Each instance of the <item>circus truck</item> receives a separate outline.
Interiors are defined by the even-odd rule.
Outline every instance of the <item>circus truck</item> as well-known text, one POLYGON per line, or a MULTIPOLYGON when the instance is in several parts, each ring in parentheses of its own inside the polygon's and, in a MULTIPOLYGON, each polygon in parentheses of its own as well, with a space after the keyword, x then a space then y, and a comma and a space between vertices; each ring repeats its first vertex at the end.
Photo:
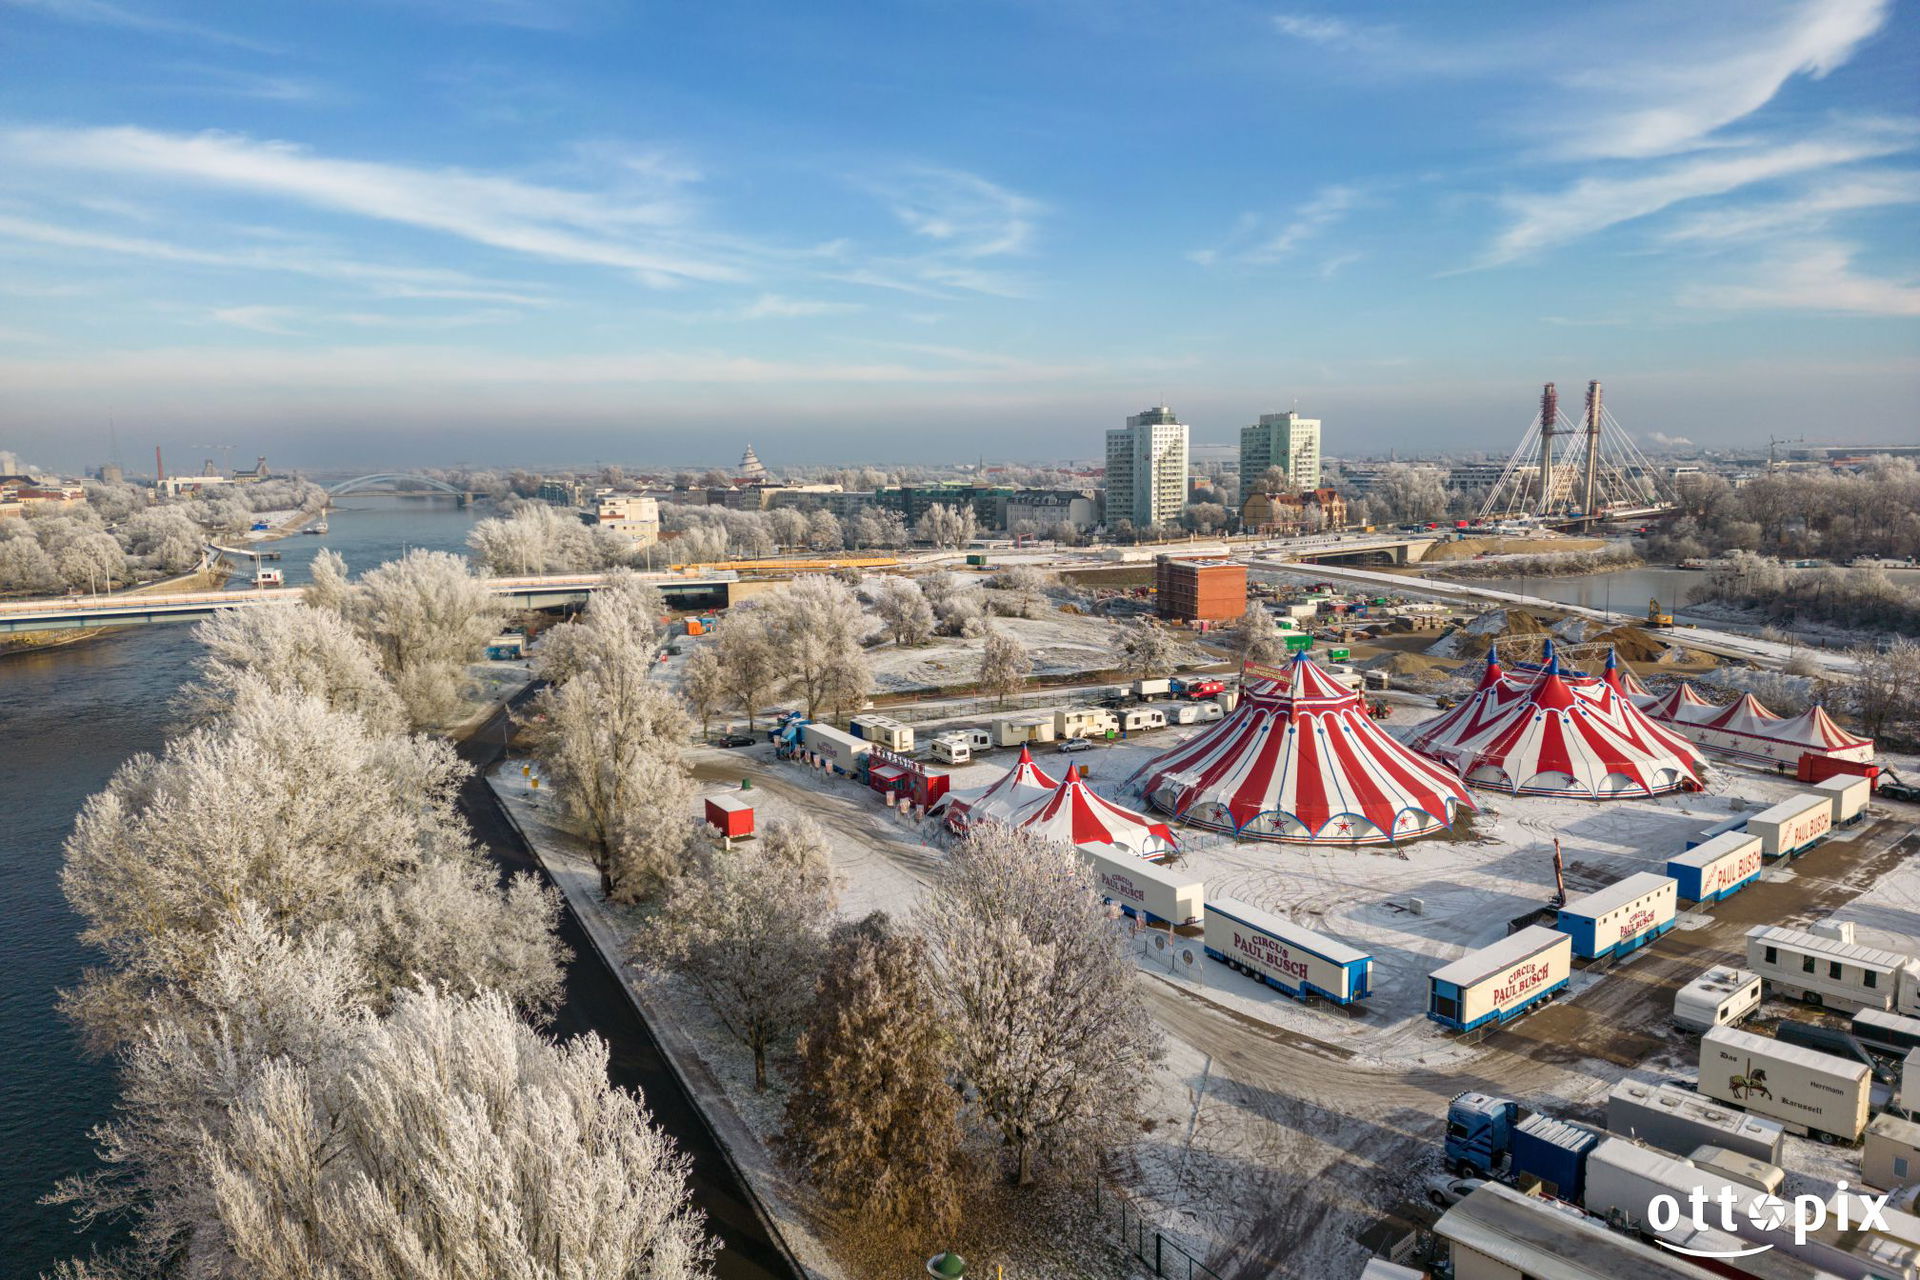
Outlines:
POLYGON ((1868 1119, 1873 1072, 1866 1063, 1822 1053, 1733 1028, 1720 1027, 1706 1033, 1702 1038, 1698 1087, 1701 1094, 1780 1121, 1790 1132, 1854 1143, 1860 1139, 1868 1119))
POLYGON ((1204 894, 1202 881, 1174 872, 1135 855, 1084 843, 1075 847, 1092 869, 1096 890, 1106 902, 1116 905, 1128 915, 1154 923, 1184 925, 1201 919, 1204 894))
POLYGON ((1204 910, 1204 940, 1206 955, 1303 1002, 1315 995, 1346 1006, 1370 996, 1372 956, 1236 899, 1222 897, 1207 901, 1204 910))
POLYGON ((1831 831, 1833 823, 1833 803, 1828 796, 1820 794, 1799 794, 1782 801, 1747 820, 1746 829, 1761 838, 1763 855, 1770 858, 1798 855, 1823 840, 1831 831))
POLYGON ((1566 933, 1536 925, 1524 928, 1493 944, 1470 953, 1431 973, 1428 1018, 1461 1033, 1510 1021, 1538 1003, 1556 995, 1570 984, 1572 940, 1566 933))
POLYGON ((1717 903, 1758 878, 1763 866, 1762 842, 1758 835, 1744 831, 1726 831, 1669 859, 1665 872, 1676 881, 1679 899, 1695 903, 1717 903))
POLYGON ((1555 928, 1571 937, 1574 955, 1584 959, 1617 958, 1646 945, 1674 927, 1677 901, 1677 882, 1668 876, 1648 872, 1631 875, 1607 887, 1566 903, 1558 912, 1555 928))

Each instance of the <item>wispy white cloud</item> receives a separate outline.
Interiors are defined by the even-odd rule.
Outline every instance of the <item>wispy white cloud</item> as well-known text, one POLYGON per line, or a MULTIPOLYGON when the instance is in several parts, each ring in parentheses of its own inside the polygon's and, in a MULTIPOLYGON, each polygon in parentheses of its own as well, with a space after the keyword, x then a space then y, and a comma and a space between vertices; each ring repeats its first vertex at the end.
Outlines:
POLYGON ((275 52, 275 46, 202 25, 181 22, 98 0, 0 0, 0 6, 41 13, 66 21, 105 26, 211 42, 259 52, 275 52))
POLYGON ((1854 134, 1737 151, 1711 151, 1672 161, 1654 170, 1621 177, 1588 176, 1554 192, 1513 194, 1501 200, 1512 220, 1477 265, 1486 266, 1507 263, 1661 211, 1687 201, 1719 195, 1761 183, 1897 153, 1913 145, 1913 135, 1876 129, 1854 134))
POLYGON ((739 314, 748 319, 773 318, 803 318, 855 312, 862 309, 861 304, 813 299, 795 298, 772 293, 760 295, 739 314))
POLYGON ((1386 42, 1387 29, 1358 23, 1345 19, 1316 14, 1289 13, 1273 15, 1272 24, 1282 35, 1309 43, 1333 48, 1368 51, 1382 48, 1386 42))
POLYGON ((1036 218, 1043 208, 1039 203, 977 175, 950 169, 919 167, 871 184, 889 202, 897 219, 914 234, 936 242, 943 250, 963 257, 974 258, 1024 253, 1031 250, 1036 218))
POLYGON ((299 312, 297 308, 263 305, 247 305, 213 310, 212 319, 219 323, 260 333, 283 336, 296 336, 299 331, 290 325, 299 312))
POLYGON ((1248 256, 1249 260, 1259 262, 1275 261, 1291 253, 1304 242, 1315 237, 1345 217, 1359 199, 1359 191, 1351 185, 1336 184, 1321 188, 1314 196, 1295 210, 1290 219, 1279 231, 1254 249, 1248 256))
POLYGON ((1786 233, 1801 233, 1827 226, 1836 216, 1874 208, 1920 203, 1920 172, 1902 169, 1824 177, 1786 199, 1704 211, 1687 217, 1662 233, 1661 239, 1668 244, 1724 244, 1767 239, 1786 233))
POLYGON ((1805 246, 1761 264, 1749 282, 1729 284, 1696 284, 1681 290, 1678 300, 1682 306, 1728 310, 1771 310, 1812 311, 1866 316, 1920 317, 1920 280, 1875 278, 1854 269, 1855 249, 1847 244, 1827 242, 1805 246))
POLYGON ((337 90, 317 80, 290 75, 254 72, 241 69, 186 63, 177 69, 188 79, 173 88, 199 94, 248 100, 284 103, 315 103, 334 100, 340 96, 337 90))
POLYGON ((134 127, 82 129, 19 129, 0 136, 0 152, 15 164, 192 184, 264 194, 315 207, 443 233, 468 241, 537 258, 623 269, 649 282, 738 280, 745 274, 741 267, 701 248, 683 245, 673 233, 685 211, 671 196, 632 200, 456 169, 433 169, 323 157, 297 145, 222 133, 174 134, 134 127))

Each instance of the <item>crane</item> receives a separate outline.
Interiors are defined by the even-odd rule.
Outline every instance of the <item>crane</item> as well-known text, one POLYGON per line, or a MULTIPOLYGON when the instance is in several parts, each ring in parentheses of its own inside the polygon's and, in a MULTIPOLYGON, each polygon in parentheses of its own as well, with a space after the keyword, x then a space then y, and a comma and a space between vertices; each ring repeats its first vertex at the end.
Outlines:
POLYGON ((1771 475, 1776 467, 1776 453, 1778 445, 1784 443, 1805 443, 1805 437, 1785 438, 1779 438, 1769 436, 1769 448, 1767 474, 1771 475))
POLYGON ((193 444, 191 448, 198 449, 215 450, 222 451, 224 468, 229 476, 232 472, 231 461, 232 453, 236 446, 232 444, 193 444))

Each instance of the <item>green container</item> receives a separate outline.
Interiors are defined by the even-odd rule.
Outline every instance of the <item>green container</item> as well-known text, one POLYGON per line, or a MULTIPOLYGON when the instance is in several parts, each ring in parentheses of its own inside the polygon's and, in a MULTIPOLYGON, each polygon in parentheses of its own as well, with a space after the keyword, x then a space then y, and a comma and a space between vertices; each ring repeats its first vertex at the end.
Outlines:
POLYGON ((1345 647, 1330 648, 1328 652, 1329 659, 1335 661, 1344 661, 1350 659, 1350 649, 1345 647))
POLYGON ((1283 637, 1288 652, 1296 653, 1304 651, 1310 648, 1313 642, 1311 635, 1303 634, 1288 634, 1283 637))
POLYGON ((968 554, 965 558, 965 562, 968 566, 983 567, 987 566, 987 558, 985 554, 968 554))

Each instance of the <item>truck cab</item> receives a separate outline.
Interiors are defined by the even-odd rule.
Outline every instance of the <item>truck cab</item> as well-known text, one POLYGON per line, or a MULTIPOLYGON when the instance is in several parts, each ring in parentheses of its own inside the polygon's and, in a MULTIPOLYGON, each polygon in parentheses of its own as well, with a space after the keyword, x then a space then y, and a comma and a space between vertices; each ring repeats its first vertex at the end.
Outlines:
POLYGON ((1464 1092, 1453 1099, 1449 1106, 1444 1150, 1447 1167, 1458 1176, 1492 1176, 1501 1170, 1511 1146, 1512 1129, 1520 1117, 1519 1104, 1514 1100, 1473 1092, 1464 1092))

